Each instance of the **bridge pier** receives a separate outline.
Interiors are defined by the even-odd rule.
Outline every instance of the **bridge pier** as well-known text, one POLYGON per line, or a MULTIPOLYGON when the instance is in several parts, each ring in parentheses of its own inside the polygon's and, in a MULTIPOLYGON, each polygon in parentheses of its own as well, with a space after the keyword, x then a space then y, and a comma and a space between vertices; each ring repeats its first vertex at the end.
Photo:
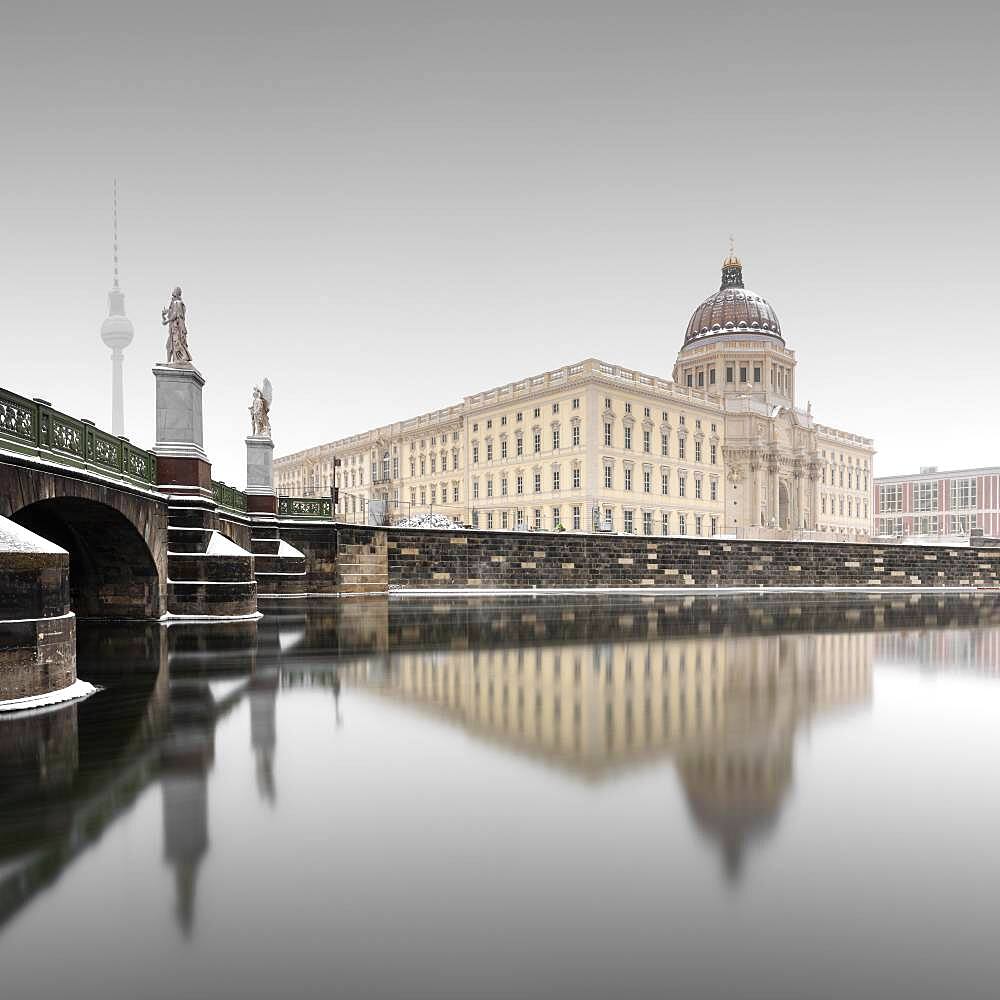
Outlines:
POLYGON ((32 708, 88 695, 95 690, 91 684, 77 680, 75 617, 70 607, 69 555, 66 551, 11 521, 0 517, 0 712, 32 708))

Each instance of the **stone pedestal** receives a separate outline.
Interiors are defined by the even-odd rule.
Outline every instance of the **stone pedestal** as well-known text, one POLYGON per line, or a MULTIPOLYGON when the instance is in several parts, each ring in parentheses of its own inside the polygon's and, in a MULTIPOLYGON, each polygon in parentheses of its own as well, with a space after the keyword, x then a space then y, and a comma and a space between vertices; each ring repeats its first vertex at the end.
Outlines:
POLYGON ((274 445, 270 436, 252 435, 245 439, 247 458, 247 485, 246 489, 248 512, 277 514, 277 500, 274 488, 273 475, 273 455, 274 445))
POLYGON ((153 450, 157 457, 157 474, 158 484, 175 488, 177 492, 204 493, 211 497, 211 466, 203 447, 203 426, 202 393, 205 380, 192 364, 158 364, 153 369, 156 385, 156 441, 153 450))

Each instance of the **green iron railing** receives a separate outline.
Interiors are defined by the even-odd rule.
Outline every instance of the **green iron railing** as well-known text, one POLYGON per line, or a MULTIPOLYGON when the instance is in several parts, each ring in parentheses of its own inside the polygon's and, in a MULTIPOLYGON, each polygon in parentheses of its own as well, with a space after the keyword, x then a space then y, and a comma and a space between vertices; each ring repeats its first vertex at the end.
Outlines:
POLYGON ((37 399, 31 400, 0 388, 0 447, 27 455, 50 459, 56 462, 150 485, 156 485, 156 457, 153 453, 132 445, 127 438, 114 436, 98 429, 91 420, 73 418, 54 409, 46 400, 37 399))
POLYGON ((278 501, 278 516, 312 518, 333 518, 333 505, 331 498, 314 498, 279 496, 278 501))
POLYGON ((218 506, 243 513, 247 512, 247 497, 245 493, 220 481, 212 480, 213 500, 218 506))

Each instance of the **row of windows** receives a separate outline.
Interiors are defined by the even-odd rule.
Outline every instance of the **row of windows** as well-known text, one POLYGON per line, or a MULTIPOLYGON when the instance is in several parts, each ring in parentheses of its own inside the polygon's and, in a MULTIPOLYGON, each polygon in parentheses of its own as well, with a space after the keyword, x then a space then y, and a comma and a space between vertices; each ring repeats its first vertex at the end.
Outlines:
MULTIPOLYGON (((763 380, 763 365, 746 362, 725 365, 725 383, 732 385, 737 384, 737 369, 739 374, 738 384, 750 384, 751 374, 753 384, 761 384, 763 380)), ((686 369, 685 374, 686 387, 704 388, 706 384, 713 387, 717 382, 717 369, 714 367, 686 369)), ((780 365, 772 365, 770 369, 771 388, 784 392, 790 391, 792 379, 791 369, 780 365)))
MULTIPOLYGON (((571 400, 570 404, 572 410, 580 410, 580 398, 576 397, 571 400)), ((532 416, 535 420, 541 417, 542 408, 537 406, 532 409, 532 416)), ((560 402, 556 401, 551 404, 551 414, 557 414, 560 412, 560 402)), ((524 411, 516 411, 515 415, 515 422, 519 423, 523 422, 524 416, 524 411)), ((494 422, 493 418, 489 418, 485 420, 485 430, 493 429, 494 422)), ((502 415, 499 419, 499 426, 507 426, 508 422, 508 415, 502 415)), ((479 422, 472 423, 472 433, 478 433, 479 429, 479 422)))
POLYGON ((901 516, 889 517, 879 517, 876 521, 876 534, 882 536, 895 536, 947 534, 965 535, 978 526, 978 518, 976 514, 933 514, 931 515, 920 515, 905 519, 901 516))
MULTIPOLYGON (((951 510, 971 509, 977 507, 977 480, 973 478, 957 478, 948 480, 948 490, 951 510)), ((913 510, 918 511, 932 511, 939 509, 939 492, 937 480, 913 483, 913 510)), ((881 512, 889 514, 902 512, 904 508, 903 493, 903 483, 881 484, 879 490, 879 507, 881 512)))
MULTIPOLYGON (((602 507, 596 506, 591 510, 589 527, 594 531, 652 535, 658 532, 662 535, 717 535, 719 527, 718 516, 669 511, 637 511, 631 508, 621 508, 620 518, 615 508, 609 505, 602 507)), ((589 525, 584 505, 572 505, 568 510, 568 523, 564 523, 562 507, 505 510, 495 511, 472 510, 472 527, 490 530, 524 530, 530 526, 535 530, 567 530, 580 531, 589 525)))
POLYGON ((846 473, 846 488, 864 492, 868 492, 869 486, 869 480, 868 473, 851 467, 835 470, 832 465, 829 469, 829 474, 826 464, 821 469, 821 476, 823 485, 838 485, 838 480, 835 473, 839 471, 839 488, 845 488, 845 471, 846 473))
POLYGON ((869 515, 869 501, 865 499, 862 507, 862 500, 842 496, 836 497, 823 494, 821 498, 821 513, 825 515, 836 516, 852 518, 862 518, 867 519, 869 515))

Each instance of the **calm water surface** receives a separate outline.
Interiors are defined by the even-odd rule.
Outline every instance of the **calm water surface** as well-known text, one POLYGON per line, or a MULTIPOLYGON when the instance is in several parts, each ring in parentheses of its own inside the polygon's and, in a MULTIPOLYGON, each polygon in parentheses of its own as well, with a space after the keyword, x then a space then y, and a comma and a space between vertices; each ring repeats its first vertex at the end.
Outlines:
POLYGON ((260 997, 995 997, 1000 995, 1000 808, 996 791, 1000 744, 1000 601, 995 597, 796 597, 780 598, 583 598, 375 601, 275 607, 258 626, 81 626, 80 674, 104 689, 86 702, 0 721, 0 997, 19 998, 260 997))

